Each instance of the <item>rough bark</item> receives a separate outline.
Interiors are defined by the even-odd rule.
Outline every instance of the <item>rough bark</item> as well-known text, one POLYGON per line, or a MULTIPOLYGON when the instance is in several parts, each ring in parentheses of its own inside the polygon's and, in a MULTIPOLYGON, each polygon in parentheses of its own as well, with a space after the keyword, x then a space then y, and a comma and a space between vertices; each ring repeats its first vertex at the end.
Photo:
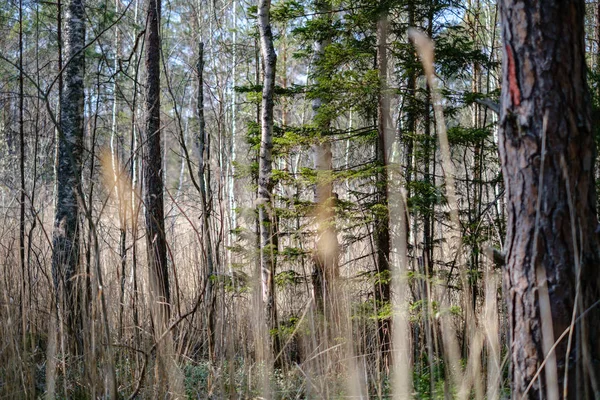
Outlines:
POLYGON ((168 272, 164 215, 163 184, 163 166, 161 136, 160 103, 160 59, 161 51, 160 34, 161 0, 148 0, 147 5, 146 32, 146 52, 145 56, 146 72, 146 117, 142 174, 143 174, 146 235, 146 242, 148 258, 150 293, 150 306, 153 325, 153 332, 157 345, 157 359, 155 372, 159 396, 164 396, 169 393, 176 398, 184 393, 182 372, 176 364, 172 332, 166 333, 170 316, 170 289, 168 272))
POLYGON ((500 3, 504 44, 503 79, 500 130, 500 153, 507 194, 508 224, 506 244, 506 266, 504 270, 504 285, 510 330, 510 350, 513 399, 522 398, 553 343, 574 323, 572 341, 566 337, 560 340, 544 371, 532 385, 526 397, 530 399, 555 398, 600 398, 598 389, 600 308, 591 306, 600 298, 599 248, 596 235, 598 223, 595 210, 594 167, 595 148, 591 127, 591 105, 586 83, 584 36, 584 0, 565 2, 554 0, 544 2, 504 0, 500 3), (547 378, 554 376, 556 381, 547 378))
POLYGON ((78 195, 81 191, 81 168, 83 133, 84 85, 84 55, 83 48, 85 39, 84 6, 83 0, 71 0, 68 5, 66 28, 66 52, 69 61, 64 70, 64 86, 60 109, 60 129, 58 134, 56 176, 56 204, 53 237, 52 272, 56 295, 57 306, 62 319, 67 325, 69 331, 79 343, 81 339, 75 336, 77 315, 75 300, 74 278, 79 264, 79 231, 78 222, 79 212, 78 195))
POLYGON ((146 90, 146 137, 144 143, 144 163, 143 168, 146 235, 149 268, 150 286, 153 296, 153 301, 158 304, 157 309, 159 313, 155 318, 163 319, 160 323, 165 323, 169 315, 170 290, 168 277, 166 244, 164 224, 163 176, 162 165, 163 167, 160 122, 160 40, 159 33, 161 6, 161 0, 148 0, 146 38, 146 69, 147 73, 146 90))
MULTIPOLYGON (((259 0, 258 7, 258 25, 259 29, 261 57, 263 72, 263 83, 261 113, 261 139, 259 155, 258 196, 259 207, 261 280, 262 292, 262 300, 265 306, 265 316, 268 329, 272 331, 277 329, 277 318, 274 289, 275 256, 276 250, 274 236, 276 234, 273 228, 275 219, 272 193, 273 189, 272 172, 272 151, 273 147, 274 95, 275 79, 277 58, 274 47, 270 18, 271 0, 259 0)), ((278 336, 276 333, 271 344, 273 352, 277 355, 279 348, 278 336)))

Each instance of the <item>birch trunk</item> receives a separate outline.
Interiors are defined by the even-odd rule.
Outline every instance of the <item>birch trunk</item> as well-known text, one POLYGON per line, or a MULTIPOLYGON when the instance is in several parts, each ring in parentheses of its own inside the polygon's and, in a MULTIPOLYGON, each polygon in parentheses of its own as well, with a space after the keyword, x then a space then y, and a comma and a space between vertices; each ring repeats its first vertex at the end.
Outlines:
MULTIPOLYGON (((259 157, 258 198, 260 249, 260 256, 262 301, 265 307, 265 317, 268 330, 274 332, 277 328, 277 317, 274 288, 274 279, 276 246, 274 224, 275 219, 273 199, 272 162, 274 111, 274 93, 277 58, 274 47, 270 18, 271 0, 258 0, 258 23, 260 38, 261 57, 263 72, 263 81, 261 115, 261 139, 259 157)), ((278 335, 274 333, 270 347, 276 355, 279 351, 279 344, 278 335)))
POLYGON ((84 54, 83 50, 85 38, 84 11, 84 0, 71 0, 68 5, 66 28, 66 52, 69 61, 64 70, 64 86, 60 109, 60 129, 58 137, 56 175, 56 203, 53 238, 52 272, 56 294, 56 299, 60 317, 66 324, 71 335, 80 345, 81 339, 77 334, 76 324, 77 316, 73 278, 77 271, 79 263, 79 231, 78 220, 79 214, 78 193, 81 193, 81 167, 83 134, 84 84, 84 54))

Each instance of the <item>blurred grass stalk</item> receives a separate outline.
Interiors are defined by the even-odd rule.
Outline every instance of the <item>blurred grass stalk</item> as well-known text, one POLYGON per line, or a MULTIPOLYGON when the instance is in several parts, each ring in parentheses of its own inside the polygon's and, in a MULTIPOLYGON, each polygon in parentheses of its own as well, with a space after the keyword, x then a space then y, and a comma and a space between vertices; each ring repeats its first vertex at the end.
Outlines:
MULTIPOLYGON (((442 100, 435 77, 434 58, 434 43, 423 32, 410 27, 409 36, 414 43, 422 63, 431 93, 441 154, 443 172, 452 227, 450 233, 450 249, 456 252, 456 260, 463 288, 463 300, 466 326, 465 337, 469 346, 466 367, 463 372, 461 364, 461 354, 455 329, 446 312, 440 313, 440 322, 444 344, 444 356, 449 367, 452 385, 456 388, 459 399, 469 399, 474 385, 476 399, 483 399, 483 376, 481 368, 481 357, 484 350, 484 337, 487 341, 490 355, 488 359, 488 385, 487 389, 488 399, 495 399, 499 398, 500 378, 498 332, 496 297, 496 280, 493 272, 487 271, 489 280, 485 287, 485 315, 482 327, 474 312, 470 291, 466 289, 468 285, 467 267, 462 262, 462 241, 455 182, 455 175, 443 112, 442 100)), ((447 287, 439 300, 444 308, 449 308, 447 287)))

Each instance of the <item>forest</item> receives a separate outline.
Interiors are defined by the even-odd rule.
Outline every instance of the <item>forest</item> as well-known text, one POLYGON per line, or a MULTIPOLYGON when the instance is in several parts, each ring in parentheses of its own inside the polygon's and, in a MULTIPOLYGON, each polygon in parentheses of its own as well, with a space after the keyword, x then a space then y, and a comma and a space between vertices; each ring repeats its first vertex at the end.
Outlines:
POLYGON ((0 7, 0 398, 13 399, 515 399, 600 399, 600 231, 597 194, 600 182, 596 148, 600 135, 600 1, 569 0, 3 0, 0 7))

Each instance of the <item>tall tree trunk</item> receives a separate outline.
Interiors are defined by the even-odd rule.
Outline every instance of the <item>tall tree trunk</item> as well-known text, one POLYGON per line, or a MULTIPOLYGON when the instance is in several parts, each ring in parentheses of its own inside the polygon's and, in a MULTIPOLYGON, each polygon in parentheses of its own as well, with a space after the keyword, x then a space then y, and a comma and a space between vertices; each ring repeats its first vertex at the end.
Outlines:
MULTIPOLYGON (((261 113, 261 140, 259 156, 258 195, 260 232, 260 250, 261 272, 262 300, 265 306, 265 315, 268 331, 277 332, 277 315, 274 288, 274 282, 276 247, 274 223, 275 219, 274 211, 272 171, 273 130, 274 116, 274 92, 277 57, 274 48, 270 18, 271 0, 259 0, 258 7, 258 23, 260 38, 261 57, 263 72, 263 83, 261 113)), ((279 336, 276 332, 272 337, 271 349, 275 354, 279 354, 279 336)))
POLYGON ((236 187, 235 182, 237 157, 236 156, 237 146, 236 142, 237 130, 237 92, 235 88, 237 84, 238 43, 237 34, 238 27, 237 22, 237 18, 238 0, 233 0, 233 5, 232 16, 233 22, 232 31, 232 75, 231 106, 231 136, 229 146, 229 161, 227 179, 229 210, 229 228, 230 234, 227 235, 227 256, 229 273, 234 287, 238 287, 233 272, 233 260, 234 254, 231 250, 235 239, 234 233, 237 229, 237 214, 236 187))
POLYGON ((65 68, 63 96, 60 109, 60 129, 58 137, 56 207, 55 212, 53 240, 52 271, 58 309, 72 336, 80 344, 79 330, 76 326, 77 316, 73 278, 76 274, 79 263, 79 228, 78 224, 79 210, 78 197, 81 192, 81 160, 83 135, 84 81, 84 55, 83 48, 85 39, 84 12, 84 0, 70 0, 68 7, 66 30, 66 50, 69 61, 65 68))
MULTIPOLYGON (((112 91, 113 99, 112 110, 111 133, 110 148, 111 146, 111 158, 113 173, 115 196, 118 205, 119 223, 119 247, 120 269, 119 273, 120 277, 119 305, 118 320, 118 337, 121 338, 123 334, 123 319, 126 276, 127 246, 127 222, 128 218, 127 195, 124 191, 124 179, 122 165, 122 157, 120 149, 122 142, 122 136, 119 135, 118 116, 118 85, 117 78, 118 74, 119 52, 119 30, 117 29, 115 33, 114 42, 114 55, 113 74, 114 72, 112 91)), ((115 14, 119 14, 119 0, 115 0, 115 14)))
MULTIPOLYGON (((93 269, 92 266, 92 254, 93 250, 92 246, 94 234, 94 226, 92 218, 87 218, 87 234, 84 240, 85 262, 85 275, 86 277, 82 296, 84 304, 90 304, 91 306, 81 310, 86 312, 83 316, 84 320, 84 346, 87 351, 85 353, 86 370, 87 378, 91 384, 91 394, 94 398, 97 394, 97 355, 95 349, 96 343, 92 340, 94 327, 92 315, 95 311, 95 306, 93 300, 92 293, 93 293, 91 277, 93 269)), ((96 170, 96 148, 98 109, 100 97, 93 95, 100 92, 100 75, 98 73, 95 80, 94 90, 91 91, 91 96, 86 97, 87 107, 91 114, 92 106, 91 98, 95 96, 95 110, 94 117, 89 119, 86 132, 88 139, 87 145, 90 150, 90 154, 87 175, 89 183, 87 195, 87 199, 94 199, 94 194, 95 182, 94 178, 96 170)))
POLYGON ((214 360, 215 332, 215 296, 213 284, 214 265, 212 247, 211 233, 209 223, 209 201, 206 187, 210 185, 210 176, 206 168, 210 168, 210 153, 208 148, 210 144, 205 127, 203 84, 204 54, 204 43, 200 42, 199 47, 197 71, 198 77, 198 109, 199 129, 196 141, 199 158, 198 175, 201 198, 202 216, 202 229, 207 270, 206 277, 207 281, 206 284, 205 303, 207 308, 209 359, 214 360))
POLYGON ((145 57, 147 78, 146 87, 146 135, 144 143, 143 168, 146 239, 149 269, 150 295, 150 306, 152 317, 154 335, 157 342, 157 360, 155 373, 159 395, 163 396, 169 391, 176 396, 183 394, 182 377, 173 357, 173 343, 171 333, 166 332, 170 315, 170 292, 168 272, 164 218, 163 179, 163 162, 161 140, 160 111, 160 30, 161 0, 148 0, 146 27, 146 53, 145 57))
MULTIPOLYGON (((323 313, 330 303, 331 287, 338 274, 338 267, 339 247, 335 225, 335 196, 333 190, 333 181, 331 176, 333 169, 331 143, 325 135, 330 125, 330 121, 319 114, 322 103, 322 98, 315 98, 312 103, 313 115, 313 122, 319 131, 318 142, 312 146, 314 161, 314 167, 318 176, 314 200, 318 207, 316 217, 318 222, 316 248, 313 273, 313 296, 318 312, 323 313)), ((320 63, 326 47, 332 42, 327 38, 320 38, 314 42, 314 54, 313 58, 315 77, 315 81, 328 78, 324 76, 318 76, 321 68, 320 63)), ((316 8, 318 12, 325 14, 330 12, 330 5, 325 1, 319 1, 316 8)))
POLYGON ((25 173, 25 149, 24 126, 24 82, 23 59, 23 2, 20 0, 19 3, 19 127, 20 149, 19 167, 20 175, 20 189, 19 204, 20 208, 19 219, 19 256, 21 271, 21 288, 20 297, 22 338, 23 349, 26 350, 26 339, 27 321, 25 309, 27 273, 25 253, 25 204, 26 196, 25 173))
POLYGON ((600 398, 598 375, 600 368, 600 309, 593 304, 600 298, 600 251, 596 234, 597 226, 594 178, 595 145, 592 133, 590 96, 587 89, 584 38, 585 1, 581 0, 567 2, 552 0, 546 2, 503 0, 500 4, 504 45, 502 100, 500 128, 500 153, 507 194, 508 222, 504 279, 511 339, 510 349, 513 399, 521 399, 531 384, 526 397, 530 399, 555 398, 600 398), (559 342, 539 377, 535 382, 534 377, 555 341, 559 342), (563 333, 574 324, 573 335, 562 338, 563 333))
POLYGON ((146 93, 146 136, 145 140, 143 178, 144 182, 144 193, 147 247, 149 268, 150 286, 158 314, 154 323, 158 325, 159 335, 170 314, 170 292, 168 276, 165 232, 164 227, 163 181, 160 121, 160 43, 159 32, 161 5, 161 0, 148 0, 146 38, 146 68, 147 72, 146 93))
MULTIPOLYGON (((419 60, 415 49, 410 52, 409 65, 407 81, 407 90, 404 95, 406 107, 404 124, 402 132, 402 144, 404 148, 404 178, 406 193, 406 199, 410 201, 412 194, 413 178, 417 179, 416 175, 418 170, 415 166, 415 160, 419 152, 415 150, 415 137, 418 127, 419 113, 429 113, 428 96, 421 105, 418 98, 417 81, 419 71, 417 67, 419 60)), ((417 285, 417 299, 422 300, 424 304, 423 311, 422 326, 425 337, 424 346, 414 346, 414 356, 417 360, 421 358, 426 359, 431 372, 430 387, 430 393, 434 393, 436 383, 435 376, 435 367, 434 346, 431 325, 429 286, 428 280, 422 271, 423 278, 416 281, 417 285), (421 351, 427 351, 423 357, 421 351)), ((406 244, 407 251, 413 241, 416 245, 416 237, 412 236, 418 234, 418 217, 416 212, 410 214, 410 210, 404 209, 407 213, 405 218, 406 244)), ((413 1, 407 3, 408 27, 415 27, 418 23, 416 16, 416 5, 413 1)), ((414 343, 420 343, 421 325, 415 324, 414 343)), ((402 285, 402 282, 395 281, 392 285, 402 285)), ((394 331, 394 338, 399 337, 399 332, 394 331)), ((391 216, 391 223, 394 223, 394 216, 391 216)), ((414 251, 416 256, 417 247, 415 244, 414 251)), ((394 346, 396 346, 396 340, 394 339, 394 346)), ((398 361, 394 360, 396 366, 398 361)), ((424 271, 424 267, 420 268, 424 271)))
POLYGON ((63 14, 62 0, 57 0, 56 4, 57 8, 56 12, 57 34, 57 64, 58 82, 57 80, 58 96, 59 105, 58 112, 58 119, 60 122, 60 116, 61 110, 60 103, 62 102, 63 94, 63 80, 64 82, 63 75, 61 72, 63 67, 63 36, 62 31, 63 23, 62 12, 63 14))
MULTIPOLYGON (((379 71, 380 89, 378 101, 378 122, 377 161, 381 168, 377 182, 378 202, 382 207, 376 210, 375 219, 375 237, 377 245, 377 276, 375 280, 375 293, 376 307, 381 310, 390 305, 390 249, 389 216, 387 192, 388 188, 387 173, 384 168, 387 163, 385 144, 385 139, 387 132, 391 128, 390 119, 390 105, 387 84, 388 63, 387 54, 387 40, 389 24, 386 10, 377 23, 377 62, 379 71)), ((377 319, 379 340, 382 359, 382 368, 388 372, 391 347, 391 316, 377 319)))

